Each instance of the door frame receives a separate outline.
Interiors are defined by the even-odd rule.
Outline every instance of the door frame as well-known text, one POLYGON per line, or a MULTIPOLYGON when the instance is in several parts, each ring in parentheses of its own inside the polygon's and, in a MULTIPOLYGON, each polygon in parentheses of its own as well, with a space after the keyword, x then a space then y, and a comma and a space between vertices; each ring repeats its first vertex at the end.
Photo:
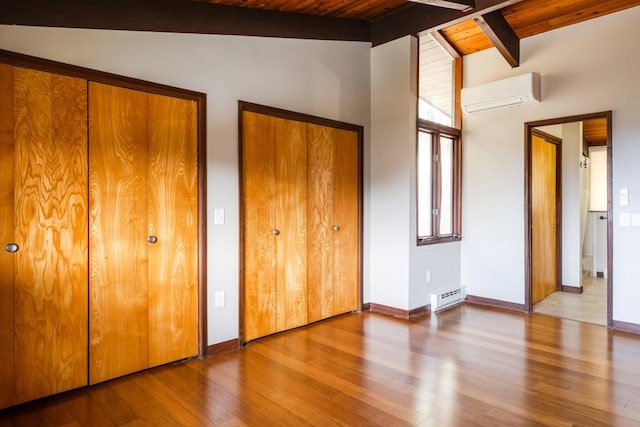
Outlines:
MULTIPOLYGON (((613 191, 612 172, 613 168, 612 161, 612 111, 605 111, 581 115, 563 117, 524 123, 525 185, 525 267, 525 307, 528 312, 532 312, 532 253, 531 249, 532 239, 531 227, 532 223, 531 187, 532 179, 531 163, 532 159, 532 150, 531 136, 534 128, 544 126, 580 122, 587 120, 606 118, 607 124, 607 233, 607 327, 613 328, 612 306, 613 298, 613 222, 612 203, 613 191)), ((557 285, 561 288, 561 279, 557 285)), ((558 263, 562 262, 560 257, 558 263)))
POLYGON ((197 109, 197 147, 198 157, 197 161, 198 173, 198 298, 198 348, 199 356, 204 358, 208 353, 207 294, 207 244, 206 161, 206 94, 189 90, 147 81, 109 73, 87 68, 44 59, 0 49, 0 63, 84 79, 88 81, 96 82, 149 93, 194 101, 197 109))

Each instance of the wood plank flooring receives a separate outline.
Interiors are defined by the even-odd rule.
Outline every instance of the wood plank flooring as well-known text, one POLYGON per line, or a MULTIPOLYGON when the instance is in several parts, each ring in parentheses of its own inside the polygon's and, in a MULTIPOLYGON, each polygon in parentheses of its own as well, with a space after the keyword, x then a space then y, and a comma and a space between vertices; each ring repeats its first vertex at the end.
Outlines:
POLYGON ((313 425, 320 426, 461 426, 480 425, 503 426, 640 426, 640 338, 595 325, 545 316, 492 309, 467 304, 411 321, 406 321, 369 313, 350 314, 260 340, 243 349, 203 359, 177 363, 6 410, 0 412, 0 426, 103 426, 126 425, 198 426, 237 426, 313 425))

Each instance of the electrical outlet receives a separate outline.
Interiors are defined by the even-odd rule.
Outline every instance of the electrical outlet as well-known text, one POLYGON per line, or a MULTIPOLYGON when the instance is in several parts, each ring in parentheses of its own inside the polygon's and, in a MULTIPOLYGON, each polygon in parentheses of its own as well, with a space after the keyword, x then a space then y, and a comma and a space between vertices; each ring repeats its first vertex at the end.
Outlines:
POLYGON ((217 225, 221 225, 225 223, 225 213, 224 209, 220 208, 216 208, 215 210, 214 208, 214 224, 217 225))
POLYGON ((630 214, 628 213, 620 213, 620 226, 625 227, 631 226, 630 225, 630 214))
POLYGON ((431 283, 432 277, 431 271, 429 270, 427 270, 426 273, 426 283, 431 283))
POLYGON ((215 308, 225 307, 225 291, 216 291, 215 294, 215 308))

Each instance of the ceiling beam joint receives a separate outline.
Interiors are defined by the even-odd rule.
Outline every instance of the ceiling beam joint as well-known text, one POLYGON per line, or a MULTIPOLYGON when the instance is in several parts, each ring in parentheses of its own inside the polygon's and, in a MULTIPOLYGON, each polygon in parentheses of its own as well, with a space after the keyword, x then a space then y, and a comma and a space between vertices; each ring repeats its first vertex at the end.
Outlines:
POLYGON ((513 68, 520 66, 520 40, 512 28, 499 10, 473 18, 484 33, 489 39, 509 64, 513 68))

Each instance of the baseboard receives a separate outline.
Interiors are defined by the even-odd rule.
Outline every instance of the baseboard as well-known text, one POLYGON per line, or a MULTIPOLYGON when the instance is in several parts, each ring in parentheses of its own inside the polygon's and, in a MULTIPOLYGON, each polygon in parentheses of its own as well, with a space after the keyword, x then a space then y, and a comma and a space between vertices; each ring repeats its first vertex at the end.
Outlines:
POLYGON ((617 321, 613 320, 613 329, 618 331, 630 333, 640 335, 640 324, 617 321))
POLYGON ((404 319, 411 319, 423 315, 430 314, 430 305, 421 306, 410 310, 406 310, 374 303, 367 303, 363 305, 363 311, 368 311, 393 317, 404 319))
POLYGON ((583 292, 583 288, 582 286, 562 285, 561 287, 561 291, 564 292, 578 294, 582 294, 583 292))
POLYGON ((526 312, 528 311, 525 304, 521 304, 499 300, 498 300, 470 295, 466 296, 465 303, 487 306, 504 309, 516 311, 526 312))
POLYGON ((214 355, 223 353, 235 350, 240 347, 239 339, 233 339, 231 340, 212 345, 208 347, 207 355, 214 355))

